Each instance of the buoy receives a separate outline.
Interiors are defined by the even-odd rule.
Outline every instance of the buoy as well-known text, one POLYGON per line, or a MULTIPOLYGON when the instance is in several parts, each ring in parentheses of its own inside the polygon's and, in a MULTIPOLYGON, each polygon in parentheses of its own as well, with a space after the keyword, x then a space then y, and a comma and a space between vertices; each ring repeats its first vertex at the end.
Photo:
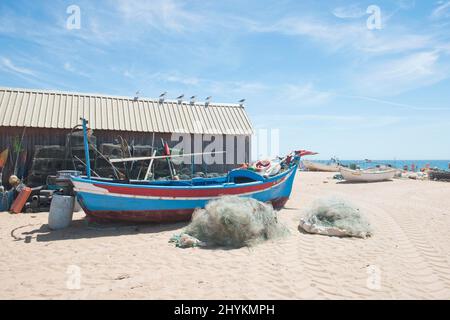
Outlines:
POLYGON ((73 196, 67 196, 56 194, 54 194, 51 202, 49 215, 48 222, 49 227, 54 230, 63 229, 69 226, 72 220, 73 213, 74 207, 74 200, 75 200, 73 196))

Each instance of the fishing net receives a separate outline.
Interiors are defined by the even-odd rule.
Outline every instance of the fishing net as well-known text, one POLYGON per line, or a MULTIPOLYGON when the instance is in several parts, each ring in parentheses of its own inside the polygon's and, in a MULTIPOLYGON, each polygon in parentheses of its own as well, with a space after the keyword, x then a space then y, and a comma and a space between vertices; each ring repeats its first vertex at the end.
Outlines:
POLYGON ((184 233, 208 245, 224 246, 237 248, 245 246, 250 246, 265 240, 278 238, 288 234, 287 228, 278 222, 276 214, 271 205, 265 204, 254 199, 250 198, 242 198, 234 196, 227 196, 212 201, 207 204, 205 209, 197 209, 194 213, 191 223, 185 228, 184 233))
POLYGON ((360 210, 346 201, 336 198, 318 199, 311 207, 306 210, 306 214, 300 221, 300 227, 308 233, 314 233, 332 236, 347 237, 345 236, 365 238, 372 235, 372 229, 369 222, 366 219, 360 212, 360 210))

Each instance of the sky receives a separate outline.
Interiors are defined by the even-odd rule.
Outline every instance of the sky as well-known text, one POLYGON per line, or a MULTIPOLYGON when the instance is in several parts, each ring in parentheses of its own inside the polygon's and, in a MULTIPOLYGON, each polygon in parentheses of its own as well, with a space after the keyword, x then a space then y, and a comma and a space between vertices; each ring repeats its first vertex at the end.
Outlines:
POLYGON ((200 101, 211 95, 214 102, 235 103, 245 97, 245 106, 257 134, 267 132, 281 140, 272 147, 282 153, 297 149, 307 149, 319 152, 318 160, 336 156, 342 159, 450 159, 450 1, 416 0, 363 1, 231 0, 222 1, 204 0, 106 0, 102 1, 22 0, 0 0, 0 86, 133 96, 139 90, 141 96, 155 98, 167 90, 169 98, 197 95, 200 101))

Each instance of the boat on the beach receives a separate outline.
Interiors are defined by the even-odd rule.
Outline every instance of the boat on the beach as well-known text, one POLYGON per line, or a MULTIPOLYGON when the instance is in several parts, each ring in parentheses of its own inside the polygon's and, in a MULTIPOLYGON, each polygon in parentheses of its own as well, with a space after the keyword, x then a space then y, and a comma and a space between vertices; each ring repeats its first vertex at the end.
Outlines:
POLYGON ((310 161, 305 160, 301 160, 304 166, 308 171, 325 172, 339 172, 340 165, 336 162, 331 162, 327 164, 310 161))
MULTIPOLYGON (((289 198, 302 152, 297 150, 279 161, 280 171, 272 176, 256 172, 247 168, 241 168, 232 170, 222 177, 212 178, 193 178, 189 180, 155 180, 151 181, 143 180, 117 180, 91 177, 89 165, 86 177, 71 177, 78 202, 90 218, 105 220, 163 222, 189 220, 195 208, 204 208, 209 201, 228 195, 250 197, 262 202, 271 203, 275 209, 282 208, 289 198)), ((85 150, 88 150, 86 130, 87 131, 85 120, 82 125, 85 133, 85 150)), ((89 152, 85 152, 86 163, 89 164, 89 152)))
POLYGON ((361 169, 353 170, 345 167, 341 167, 340 172, 344 179, 349 182, 376 182, 390 180, 395 176, 396 170, 392 168, 373 168, 362 170, 361 169))

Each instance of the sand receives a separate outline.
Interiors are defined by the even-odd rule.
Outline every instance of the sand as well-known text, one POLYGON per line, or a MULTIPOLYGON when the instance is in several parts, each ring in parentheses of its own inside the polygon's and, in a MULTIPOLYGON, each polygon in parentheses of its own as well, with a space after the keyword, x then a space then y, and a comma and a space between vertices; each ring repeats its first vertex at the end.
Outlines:
POLYGON ((333 173, 298 173, 292 197, 285 208, 279 212, 279 219, 289 227, 291 235, 284 239, 252 247, 232 250, 191 248, 181 250, 168 242, 170 237, 181 230, 185 224, 157 225, 109 225, 87 226, 83 213, 75 214, 72 226, 66 230, 49 232, 47 225, 48 213, 12 215, 0 212, 0 299, 7 299, 225 299, 450 299, 450 183, 406 180, 367 184, 345 184, 331 179, 333 173), (367 239, 336 238, 302 233, 297 228, 302 209, 316 198, 337 195, 354 202, 368 216, 374 228, 374 237, 367 239))

